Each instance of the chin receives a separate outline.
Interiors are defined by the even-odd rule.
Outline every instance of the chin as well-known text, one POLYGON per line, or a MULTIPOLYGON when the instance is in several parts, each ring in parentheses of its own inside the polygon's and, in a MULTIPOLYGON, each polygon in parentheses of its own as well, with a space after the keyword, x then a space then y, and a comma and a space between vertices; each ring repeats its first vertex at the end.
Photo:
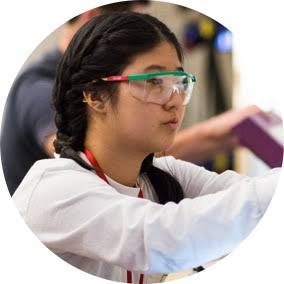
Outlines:
POLYGON ((164 152, 168 150, 172 145, 174 141, 174 138, 170 139, 170 137, 167 141, 163 141, 165 142, 161 144, 157 147, 155 152, 163 153, 164 152))
POLYGON ((167 151, 172 145, 174 141, 176 135, 174 134, 177 134, 173 132, 171 133, 167 133, 163 132, 158 135, 154 135, 159 133, 155 133, 150 137, 147 138, 149 139, 145 139, 146 144, 144 144, 145 148, 144 147, 145 152, 152 153, 159 153, 163 156, 163 152, 167 151))

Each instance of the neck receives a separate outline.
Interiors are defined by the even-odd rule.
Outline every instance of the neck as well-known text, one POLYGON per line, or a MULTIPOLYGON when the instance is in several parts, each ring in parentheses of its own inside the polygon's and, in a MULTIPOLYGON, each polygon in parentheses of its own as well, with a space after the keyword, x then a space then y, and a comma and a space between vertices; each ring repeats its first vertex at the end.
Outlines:
POLYGON ((107 143, 104 140, 104 144, 100 143, 97 139, 93 140, 95 143, 87 139, 85 144, 86 148, 92 152, 97 161, 105 175, 109 176, 111 178, 117 182, 126 186, 132 187, 136 184, 140 171, 141 166, 144 159, 146 155, 141 153, 135 153, 128 149, 114 145, 109 145, 115 143, 107 143))

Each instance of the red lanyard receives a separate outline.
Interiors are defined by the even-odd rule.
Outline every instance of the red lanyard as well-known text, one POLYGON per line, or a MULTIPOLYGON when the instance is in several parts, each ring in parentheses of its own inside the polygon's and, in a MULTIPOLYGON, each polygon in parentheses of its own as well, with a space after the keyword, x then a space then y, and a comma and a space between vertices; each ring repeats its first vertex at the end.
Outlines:
MULTIPOLYGON (((90 150, 86 149, 85 150, 85 154, 87 158, 94 168, 96 172, 97 175, 102 179, 109 184, 109 183, 106 177, 98 163, 93 154, 90 150)), ((127 283, 132 283, 132 273, 131 271, 127 271, 127 283)), ((144 275, 140 273, 139 284, 143 284, 144 275)), ((143 193, 141 189, 141 187, 138 196, 139 198, 143 198, 143 193)))

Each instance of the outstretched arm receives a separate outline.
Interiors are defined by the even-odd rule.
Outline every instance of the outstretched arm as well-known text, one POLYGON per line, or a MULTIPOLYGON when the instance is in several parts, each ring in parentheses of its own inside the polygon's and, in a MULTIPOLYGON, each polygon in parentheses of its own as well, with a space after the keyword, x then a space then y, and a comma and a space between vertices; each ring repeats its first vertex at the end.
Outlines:
MULTIPOLYGON (((249 116, 261 111, 257 106, 250 106, 245 108, 235 110, 235 109, 220 114, 186 129, 182 130, 178 133, 172 146, 166 151, 166 155, 171 155, 179 159, 194 162, 212 158, 219 152, 226 150, 230 150, 239 145, 238 140, 231 132, 232 127, 249 116)), ((157 156, 163 155, 165 153, 158 153, 157 156)))

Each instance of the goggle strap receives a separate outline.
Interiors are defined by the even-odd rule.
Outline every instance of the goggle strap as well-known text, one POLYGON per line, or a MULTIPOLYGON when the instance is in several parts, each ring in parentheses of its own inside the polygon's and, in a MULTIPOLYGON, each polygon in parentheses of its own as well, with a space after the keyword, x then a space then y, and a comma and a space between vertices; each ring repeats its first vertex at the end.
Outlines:
POLYGON ((118 76, 113 76, 101 78, 101 80, 106 81, 127 81, 129 80, 128 76, 122 75, 116 75, 118 76))

